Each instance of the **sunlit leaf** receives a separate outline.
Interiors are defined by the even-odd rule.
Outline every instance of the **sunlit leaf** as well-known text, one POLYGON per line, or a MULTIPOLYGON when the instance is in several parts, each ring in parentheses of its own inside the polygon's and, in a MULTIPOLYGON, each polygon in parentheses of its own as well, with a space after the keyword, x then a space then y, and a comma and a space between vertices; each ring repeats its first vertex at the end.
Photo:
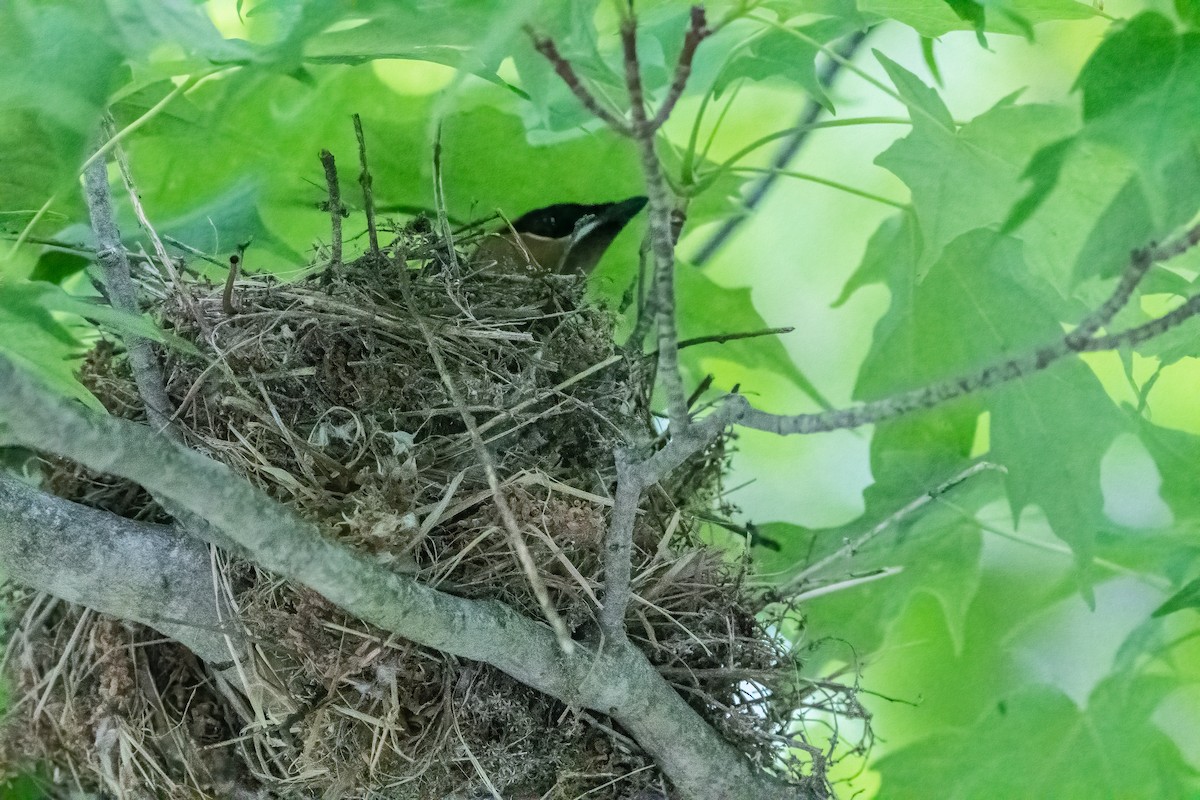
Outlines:
POLYGON ((1092 693, 1085 708, 1079 708, 1067 696, 1049 687, 1032 687, 1012 695, 972 726, 958 732, 937 735, 884 756, 877 764, 885 788, 879 798, 905 800, 929 797, 929 786, 937 785, 939 794, 965 800, 992 800, 998 797, 1080 798, 1117 797, 1133 800, 1192 796, 1198 788, 1196 773, 1183 759, 1179 749, 1152 721, 1153 714, 1176 684, 1163 678, 1113 678, 1103 681, 1092 693))

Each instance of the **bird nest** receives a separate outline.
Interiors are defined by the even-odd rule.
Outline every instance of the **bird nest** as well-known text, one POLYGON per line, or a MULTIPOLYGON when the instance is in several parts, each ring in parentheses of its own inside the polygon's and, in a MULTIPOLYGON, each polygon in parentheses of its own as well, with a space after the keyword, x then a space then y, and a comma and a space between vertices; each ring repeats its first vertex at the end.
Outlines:
MULTIPOLYGON (((557 611, 578 636, 594 625, 602 576, 602 543, 614 485, 613 448, 655 437, 649 405, 653 360, 614 348, 612 313, 584 303, 582 276, 515 274, 472 263, 420 221, 385 231, 395 240, 381 251, 286 284, 263 276, 240 279, 229 294, 203 280, 143 279, 163 328, 193 343, 200 354, 165 351, 162 367, 186 444, 219 461, 323 527, 329 536, 447 593, 502 601, 537 619, 543 615, 505 533, 464 416, 473 417, 557 611)), ((271 696, 253 699, 219 688, 207 664, 152 630, 10 586, 6 669, 11 701, 0 741, 0 770, 33 770, 54 798, 80 790, 127 798, 274 797, 511 798, 653 798, 666 783, 650 758, 607 717, 563 705, 495 669, 421 647, 352 618, 312 591, 214 550, 214 579, 238 609, 237 625, 255 646, 258 679, 271 696)), ((762 630, 740 588, 741 566, 705 543, 702 520, 720 512, 727 442, 722 439, 644 496, 635 535, 634 596, 627 621, 631 637, 696 710, 759 764, 778 768, 788 757, 780 742, 799 703, 790 656, 762 630)), ((132 518, 166 522, 169 518, 139 486, 47 459, 43 484, 61 496, 132 518)), ((114 415, 141 419, 140 404, 122 350, 101 340, 86 361, 81 378, 114 415)))

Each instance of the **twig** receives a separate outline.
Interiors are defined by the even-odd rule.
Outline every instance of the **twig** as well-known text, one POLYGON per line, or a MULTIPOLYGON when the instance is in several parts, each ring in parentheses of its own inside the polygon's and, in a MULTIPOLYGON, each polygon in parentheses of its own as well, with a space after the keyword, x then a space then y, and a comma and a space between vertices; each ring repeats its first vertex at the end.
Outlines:
POLYGON ((360 115, 356 113, 352 116, 358 145, 361 171, 359 179, 364 199, 364 209, 367 219, 370 250, 373 257, 378 258, 380 254, 376 224, 372 184, 372 179, 367 166, 365 140, 360 115))
POLYGON ((1200 312, 1200 294, 1189 297, 1183 305, 1160 317, 1138 326, 1113 334, 1092 338, 1085 342, 1077 349, 1081 352, 1095 352, 1130 347, 1157 336, 1178 325, 1200 312))
MULTIPOLYGON (((114 157, 118 165, 129 200, 141 227, 150 238, 156 254, 175 285, 179 287, 179 278, 174 261, 168 254, 162 241, 149 219, 141 202, 140 195, 136 187, 129 162, 123 148, 118 144, 113 147, 114 157)), ((112 135, 111 115, 107 115, 104 125, 106 137, 112 135)))
POLYGON ((171 236, 164 234, 162 237, 165 242, 170 245, 221 268, 227 268, 228 264, 202 251, 171 236))
POLYGON ((783 435, 806 434, 859 427, 897 417, 915 410, 931 408, 958 397, 1008 382, 1044 369, 1065 356, 1079 352, 1094 352, 1132 345, 1161 334, 1200 312, 1200 295, 1192 296, 1180 307, 1158 318, 1122 332, 1101 337, 1076 335, 1080 329, 1092 331, 1107 324, 1126 303, 1152 264, 1175 256, 1200 243, 1200 223, 1165 246, 1136 249, 1111 296, 1086 318, 1077 329, 1057 340, 1024 355, 991 364, 975 372, 937 382, 890 397, 856 406, 813 414, 779 415, 758 410, 743 402, 731 421, 743 426, 783 435))
MULTIPOLYGON (((116 222, 106 165, 103 158, 93 159, 84 173, 85 183, 85 197, 97 245, 97 256, 110 304, 115 308, 133 315, 141 315, 128 261, 116 222)), ((174 439, 180 435, 171 424, 172 406, 166 393, 163 377, 149 339, 127 331, 123 336, 132 372, 149 421, 154 429, 174 439)))
POLYGON ((627 137, 633 133, 628 123, 613 112, 601 105, 597 98, 585 87, 569 61, 563 58, 553 40, 538 35, 528 27, 526 31, 531 38, 534 48, 548 60, 558 75, 586 109, 616 132, 627 137))
POLYGON ((790 326, 784 326, 753 331, 716 334, 690 338, 679 342, 678 346, 680 350, 697 345, 713 343, 722 344, 731 341, 775 335, 780 335, 794 332, 795 328, 790 326))
POLYGON ((981 461, 960 472, 932 489, 926 491, 890 515, 856 538, 847 542, 837 550, 803 569, 777 589, 777 594, 783 596, 795 591, 806 580, 840 558, 851 556, 880 534, 972 477, 988 469, 1004 470, 999 465, 981 461))
POLYGON ((222 294, 222 308, 227 317, 232 317, 239 313, 233 301, 233 294, 242 264, 245 250, 248 246, 248 241, 238 245, 237 251, 229 256, 228 263, 228 272, 222 294))
POLYGON ((342 220, 347 212, 341 201, 334 155, 328 149, 321 149, 319 156, 323 167, 327 185, 328 197, 326 205, 331 217, 331 261, 327 275, 342 264, 342 220))
MULTIPOLYGON (((674 244, 672 216, 674 205, 656 150, 655 130, 646 116, 645 99, 636 47, 637 39, 636 20, 630 15, 622 22, 621 31, 626 82, 630 98, 633 138, 641 157, 643 175, 646 182, 649 211, 649 234, 654 261, 652 289, 655 296, 658 357, 657 373, 666 394, 668 415, 673 432, 680 432, 689 425, 687 399, 679 367, 677 323, 675 309, 674 274, 674 244)), ((692 27, 705 30, 703 9, 693 10, 692 27)))
MULTIPOLYGON (((1161 246, 1152 245, 1132 251, 1130 260, 1113 292, 1101 307, 1084 319, 1076 329, 1067 337, 1068 343, 1074 349, 1086 349, 1088 342, 1100 328, 1105 327, 1128 302, 1137 286, 1154 264, 1168 260, 1184 252, 1200 243, 1200 224, 1196 224, 1176 239, 1161 246)), ((1169 328, 1176 323, 1168 323, 1169 328)))
MULTIPOLYGON (((810 97, 802 110, 794 132, 779 149, 772 162, 771 171, 756 182, 750 189, 740 212, 727 220, 703 243, 691 261, 697 267, 705 264, 728 242, 739 227, 744 223, 763 201, 780 176, 779 171, 785 169, 807 141, 813 130, 813 125, 823 112, 823 106, 815 99, 810 97)), ((826 62, 818 77, 819 84, 825 88, 831 87, 843 67, 843 62, 850 60, 868 36, 870 31, 861 31, 848 36, 838 51, 843 60, 831 59, 826 62)))
MULTIPOLYGON (((436 213, 440 230, 444 239, 448 243, 452 243, 454 238, 448 214, 443 182, 442 157, 442 128, 439 122, 435 135, 433 157, 434 179, 434 197, 436 213)), ((458 275, 460 270, 457 254, 455 247, 451 246, 446 249, 451 269, 451 274, 458 275)))
POLYGON ((692 63, 698 46, 711 32, 707 27, 704 8, 700 4, 692 7, 690 15, 690 24, 683 43, 672 82, 658 111, 649 124, 655 132, 664 125, 684 90, 691 73, 692 63))
MULTIPOLYGON (((190 314, 202 330, 207 328, 207 324, 199 310, 190 291, 182 282, 174 259, 168 254, 161 238, 149 219, 141 202, 140 195, 136 187, 127 155, 121 145, 115 144, 113 151, 129 200, 141 227, 150 238, 158 259, 190 314)), ((106 116, 104 125, 106 135, 110 136, 110 141, 115 138, 112 134, 112 120, 110 114, 106 116)), ((147 256, 146 261, 152 265, 152 261, 147 256)))

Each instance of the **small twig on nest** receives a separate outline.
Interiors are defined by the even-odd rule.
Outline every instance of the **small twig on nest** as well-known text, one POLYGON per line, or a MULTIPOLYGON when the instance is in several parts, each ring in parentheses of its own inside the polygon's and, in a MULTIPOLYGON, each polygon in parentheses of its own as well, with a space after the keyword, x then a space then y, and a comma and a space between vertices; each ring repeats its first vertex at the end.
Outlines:
POLYGON ((367 164, 365 142, 360 115, 356 113, 352 116, 358 145, 361 170, 359 180, 362 189, 364 200, 364 209, 367 220, 371 256, 376 258, 380 255, 373 197, 372 180, 367 164))
MULTIPOLYGON (((85 197, 97 243, 97 257, 110 303, 114 308, 138 316, 140 311, 128 260, 117 226, 105 159, 95 157, 85 171, 85 197)), ((166 393, 164 381, 157 358, 148 339, 127 331, 123 337, 132 371, 150 423, 156 430, 176 439, 179 434, 171 425, 172 405, 166 393)))
POLYGON ((459 268, 457 253, 453 245, 454 239, 448 214, 442 177, 442 129, 440 123, 436 131, 433 156, 435 206, 440 230, 445 241, 448 245, 447 253, 451 267, 452 274, 459 274, 459 268))
POLYGON ((222 308, 225 314, 229 317, 235 316, 238 312, 233 300, 234 287, 237 281, 239 273, 243 266, 244 252, 251 242, 247 241, 239 244, 235 253, 229 256, 228 265, 228 273, 222 295, 222 308))
MULTIPOLYGON (((137 189, 127 155, 121 145, 115 144, 113 151, 129 200, 141 227, 150 238, 158 259, 171 281, 172 286, 187 308, 192 318, 203 328, 206 323, 198 309, 191 293, 181 280, 176 263, 167 252, 162 239, 150 221, 141 202, 140 194, 137 189)), ((105 123, 105 132, 111 142, 115 137, 112 131, 111 115, 107 115, 105 123)), ((154 263, 147 257, 149 264, 154 263)))
POLYGON ((328 192, 328 199, 324 205, 331 215, 331 253, 330 264, 326 272, 327 276, 331 275, 333 271, 342 265, 342 219, 346 214, 346 210, 341 201, 334 155, 328 149, 321 149, 319 156, 324 169, 328 192))

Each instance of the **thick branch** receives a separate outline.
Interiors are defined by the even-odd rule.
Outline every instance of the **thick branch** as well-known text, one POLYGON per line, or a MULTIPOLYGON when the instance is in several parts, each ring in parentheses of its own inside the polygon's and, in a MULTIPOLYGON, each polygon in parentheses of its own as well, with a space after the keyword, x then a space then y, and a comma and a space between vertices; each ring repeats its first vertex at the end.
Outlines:
POLYGON ((143 623, 182 643, 205 662, 218 665, 232 658, 222 631, 211 580, 207 545, 170 527, 134 521, 54 497, 0 471, 0 560, 9 579, 106 614, 143 623))
POLYGON ((631 462, 629 453, 622 449, 615 453, 617 483, 612 515, 606 532, 603 605, 600 618, 601 629, 610 641, 621 641, 625 638, 624 619, 630 596, 632 564, 632 545, 638 507, 644 486, 636 468, 631 462))
MULTIPOLYGON (((697 798, 795 798, 799 791, 756 769, 697 715, 659 675, 636 647, 606 647, 600 654, 580 645, 573 655, 563 654, 550 627, 526 618, 499 602, 470 600, 441 593, 389 569, 371 557, 355 553, 324 538, 319 529, 232 473, 227 467, 154 434, 144 426, 97 413, 52 394, 0 356, 0 420, 7 440, 77 461, 91 469, 127 478, 203 518, 244 548, 259 566, 310 586, 338 606, 372 624, 426 646, 493 665, 534 688, 568 703, 611 715, 635 736, 686 796, 697 798)), ((817 797, 806 789, 801 796, 817 797)))

